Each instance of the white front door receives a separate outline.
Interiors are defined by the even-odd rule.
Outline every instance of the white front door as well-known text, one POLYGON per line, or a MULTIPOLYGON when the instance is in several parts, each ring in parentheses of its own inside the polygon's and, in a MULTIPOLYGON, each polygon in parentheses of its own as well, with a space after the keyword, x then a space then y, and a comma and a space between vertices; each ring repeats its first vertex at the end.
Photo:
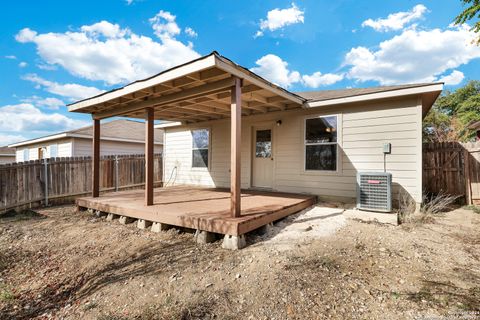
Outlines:
POLYGON ((252 173, 252 186, 256 188, 273 188, 273 180, 274 162, 272 146, 273 130, 272 126, 268 126, 266 127, 255 127, 253 131, 253 159, 252 164, 253 168, 252 173))

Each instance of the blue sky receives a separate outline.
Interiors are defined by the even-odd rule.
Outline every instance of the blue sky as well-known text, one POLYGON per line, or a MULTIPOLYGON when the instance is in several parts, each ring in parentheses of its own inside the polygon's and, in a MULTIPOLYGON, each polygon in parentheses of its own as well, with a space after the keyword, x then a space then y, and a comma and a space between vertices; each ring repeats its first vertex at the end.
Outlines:
POLYGON ((0 48, 0 145, 66 130, 90 124, 88 116, 66 112, 66 104, 156 73, 214 50, 291 91, 334 89, 349 87, 362 87, 417 82, 446 81, 446 88, 453 89, 480 75, 480 48, 470 44, 472 34, 467 26, 454 27, 450 25, 462 8, 460 0, 428 1, 186 1, 121 0, 101 1, 28 1, 2 2, 0 48))

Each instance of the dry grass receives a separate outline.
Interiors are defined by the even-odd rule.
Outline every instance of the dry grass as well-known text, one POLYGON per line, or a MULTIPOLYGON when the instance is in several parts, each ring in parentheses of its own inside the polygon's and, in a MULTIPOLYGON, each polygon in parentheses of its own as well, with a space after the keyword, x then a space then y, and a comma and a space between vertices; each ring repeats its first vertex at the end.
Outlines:
POLYGON ((406 193, 400 194, 399 207, 398 212, 400 223, 432 223, 435 221, 435 217, 453 209, 453 206, 459 197, 447 194, 442 192, 435 195, 423 196, 420 212, 416 212, 416 205, 414 200, 406 193))

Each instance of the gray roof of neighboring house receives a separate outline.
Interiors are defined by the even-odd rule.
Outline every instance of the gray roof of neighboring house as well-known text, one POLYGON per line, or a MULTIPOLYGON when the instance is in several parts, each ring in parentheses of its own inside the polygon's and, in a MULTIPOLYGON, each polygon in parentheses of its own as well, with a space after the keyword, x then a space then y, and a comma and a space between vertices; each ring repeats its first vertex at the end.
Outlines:
POLYGON ((2 147, 0 147, 0 156, 4 156, 8 155, 15 156, 15 150, 14 148, 10 148, 6 146, 2 147))
POLYGON ((385 86, 362 88, 352 88, 346 89, 328 90, 310 91, 296 92, 294 93, 308 100, 315 101, 319 101, 342 98, 350 97, 368 94, 379 93, 404 89, 415 88, 425 86, 429 86, 433 83, 419 83, 417 84, 409 84, 401 85, 385 86))
MULTIPOLYGON (((145 141, 145 123, 131 120, 121 119, 119 120, 115 120, 108 122, 102 123, 100 127, 100 134, 102 138, 111 138, 131 140, 145 141)), ((67 133, 73 134, 93 136, 93 126, 89 126, 78 129, 67 131, 67 133)), ((163 143, 163 130, 159 129, 155 129, 155 133, 154 138, 155 142, 159 143, 163 143)))
MULTIPOLYGON (((101 139, 130 142, 141 142, 145 141, 145 123, 137 121, 123 119, 101 123, 100 130, 101 139)), ((32 139, 8 145, 11 147, 17 147, 22 145, 26 145, 34 143, 59 139, 68 137, 89 138, 93 136, 93 125, 81 128, 32 139)), ((163 129, 155 129, 154 142, 157 144, 163 144, 163 129)))

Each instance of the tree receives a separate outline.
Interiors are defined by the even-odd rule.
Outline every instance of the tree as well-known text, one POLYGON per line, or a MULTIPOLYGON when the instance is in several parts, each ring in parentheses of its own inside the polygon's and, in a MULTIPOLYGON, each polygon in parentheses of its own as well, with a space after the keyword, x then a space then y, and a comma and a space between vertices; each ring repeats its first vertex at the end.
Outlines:
MULTIPOLYGON (((460 25, 466 23, 471 20, 476 18, 480 19, 480 0, 462 0, 464 6, 467 5, 469 6, 463 10, 455 19, 455 24, 460 25)), ((480 33, 480 21, 475 21, 471 30, 476 33, 480 33)), ((476 44, 480 44, 480 34, 476 40, 476 44)))
POLYGON ((470 81, 463 87, 459 88, 455 91, 446 91, 436 102, 434 106, 424 120, 423 125, 424 141, 431 142, 436 141, 440 142, 451 141, 458 141, 465 142, 473 140, 475 136, 475 132, 466 128, 470 122, 480 120, 480 81, 470 81))

